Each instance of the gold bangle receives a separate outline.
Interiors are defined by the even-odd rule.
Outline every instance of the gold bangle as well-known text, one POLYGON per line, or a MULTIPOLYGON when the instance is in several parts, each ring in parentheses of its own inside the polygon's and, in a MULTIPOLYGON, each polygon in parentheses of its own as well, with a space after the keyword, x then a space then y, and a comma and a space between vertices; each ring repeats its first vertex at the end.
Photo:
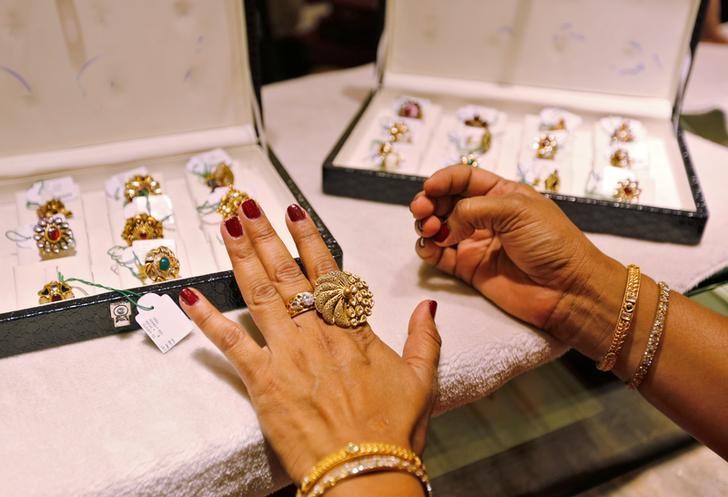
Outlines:
POLYGON ((639 296, 640 282, 641 277, 639 267, 635 265, 631 264, 627 267, 628 271, 627 281, 619 317, 613 333, 611 344, 607 352, 597 364, 597 368, 601 371, 610 371, 614 366, 620 353, 631 327, 632 320, 639 296))
POLYGON ((657 308, 651 330, 649 335, 646 349, 643 354, 639 364, 632 377, 627 383, 629 388, 636 389, 641 385, 654 361, 656 353, 660 345, 668 309, 670 296, 670 287, 665 283, 661 281, 658 285, 659 296, 657 308))
POLYGON ((352 477, 372 473, 385 471, 406 473, 412 475, 420 481, 426 496, 431 497, 432 493, 431 485, 426 471, 423 466, 419 466, 395 456, 388 456, 374 455, 372 456, 365 456, 358 459, 341 464, 324 475, 313 487, 306 497, 320 497, 327 491, 343 481, 352 477))
POLYGON ((299 489, 297 493, 297 497, 302 497, 307 495, 318 481, 327 473, 336 467, 348 462, 368 456, 393 456, 412 464, 419 468, 424 468, 420 458, 412 451, 396 445, 381 443, 356 443, 350 442, 343 448, 327 456, 317 463, 302 480, 299 489))

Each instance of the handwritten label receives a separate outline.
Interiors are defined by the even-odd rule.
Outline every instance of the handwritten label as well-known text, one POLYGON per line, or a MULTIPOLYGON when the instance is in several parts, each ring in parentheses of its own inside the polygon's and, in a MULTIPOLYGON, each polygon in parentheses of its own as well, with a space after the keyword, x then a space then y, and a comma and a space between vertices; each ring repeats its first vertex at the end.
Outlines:
POLYGON ((138 301, 138 305, 151 310, 145 310, 139 307, 135 320, 163 354, 170 350, 193 330, 194 325, 168 295, 160 295, 153 293, 146 293, 138 301))

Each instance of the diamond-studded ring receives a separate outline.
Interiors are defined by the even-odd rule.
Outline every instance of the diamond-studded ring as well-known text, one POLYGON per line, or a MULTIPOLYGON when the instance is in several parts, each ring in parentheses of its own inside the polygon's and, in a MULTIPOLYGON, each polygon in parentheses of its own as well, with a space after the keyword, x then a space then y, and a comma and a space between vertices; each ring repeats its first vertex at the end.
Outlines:
POLYGON ((76 244, 73 233, 68 223, 63 217, 55 216, 55 217, 39 219, 38 223, 34 227, 34 232, 33 237, 40 254, 43 259, 67 256, 74 254, 76 244))
POLYGON ((287 309, 290 317, 294 317, 308 311, 315 309, 315 304, 314 293, 307 291, 300 292, 290 298, 287 304, 287 309))

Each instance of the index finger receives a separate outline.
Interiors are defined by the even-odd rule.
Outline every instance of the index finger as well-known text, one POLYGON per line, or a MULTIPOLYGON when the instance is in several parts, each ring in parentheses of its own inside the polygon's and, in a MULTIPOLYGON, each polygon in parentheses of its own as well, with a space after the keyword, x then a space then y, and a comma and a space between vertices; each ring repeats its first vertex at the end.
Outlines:
POLYGON ((454 165, 442 169, 436 172, 428 179, 424 183, 424 190, 426 195, 435 198, 445 196, 457 195, 465 197, 484 195, 502 184, 508 181, 493 173, 483 169, 465 165, 454 165))

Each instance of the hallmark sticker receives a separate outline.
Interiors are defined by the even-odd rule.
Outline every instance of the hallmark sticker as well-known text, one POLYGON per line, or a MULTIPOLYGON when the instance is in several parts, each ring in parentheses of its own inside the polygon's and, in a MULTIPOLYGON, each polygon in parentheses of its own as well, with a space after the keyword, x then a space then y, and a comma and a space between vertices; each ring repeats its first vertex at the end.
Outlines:
POLYGON ((131 325, 131 318, 132 312, 131 303, 127 301, 118 301, 110 304, 110 310, 111 318, 115 328, 125 327, 131 325))

